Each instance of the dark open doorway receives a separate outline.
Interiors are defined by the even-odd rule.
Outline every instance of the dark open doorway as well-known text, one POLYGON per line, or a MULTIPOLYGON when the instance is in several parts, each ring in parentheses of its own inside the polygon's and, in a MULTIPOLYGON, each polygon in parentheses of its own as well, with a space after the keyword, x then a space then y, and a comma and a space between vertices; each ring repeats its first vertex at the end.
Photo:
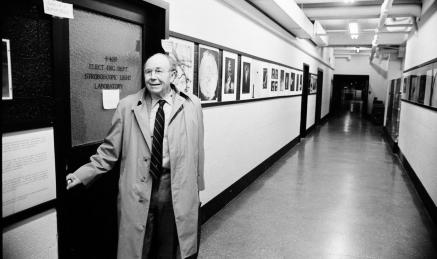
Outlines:
POLYGON ((308 65, 304 63, 303 66, 303 84, 302 93, 301 112, 300 133, 300 137, 304 138, 306 135, 306 130, 307 110, 308 94, 309 90, 308 90, 310 82, 309 71, 309 65, 308 65))
POLYGON ((369 75, 334 75, 333 81, 333 90, 331 110, 332 113, 335 114, 341 113, 345 111, 349 111, 355 113, 365 115, 367 114, 368 95, 369 75))
POLYGON ((317 125, 320 123, 321 115, 322 98, 323 84, 323 69, 322 71, 319 67, 317 75, 317 87, 316 102, 315 121, 315 125, 317 125))

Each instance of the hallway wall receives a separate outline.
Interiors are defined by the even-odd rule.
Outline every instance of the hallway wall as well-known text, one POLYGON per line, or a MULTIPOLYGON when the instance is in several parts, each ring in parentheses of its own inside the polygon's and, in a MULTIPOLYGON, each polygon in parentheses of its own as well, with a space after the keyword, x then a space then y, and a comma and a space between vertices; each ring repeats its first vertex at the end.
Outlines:
POLYGON ((368 113, 372 112, 373 100, 375 96, 381 101, 385 102, 387 89, 389 80, 395 76, 400 77, 401 71, 401 60, 396 57, 391 57, 390 60, 386 59, 383 60, 374 58, 372 64, 368 63, 370 59, 369 55, 352 55, 350 60, 343 58, 337 58, 335 62, 335 74, 356 75, 369 75, 369 90, 370 92, 368 96, 368 113))
MULTIPOLYGON (((430 110, 407 102, 401 102, 401 109, 398 146, 401 152, 402 152, 433 201, 437 205, 437 136, 436 132, 437 126, 437 111, 430 110)), ((437 27, 437 11, 423 24, 419 24, 419 31, 411 35, 407 42, 405 60, 405 70, 437 58, 437 49, 434 43, 437 39, 435 31, 437 27)))
MULTIPOLYGON (((238 180, 299 135, 301 97, 292 97, 204 108, 205 136, 205 149, 206 153, 205 170, 206 190, 201 193, 201 200, 204 204, 212 199, 238 180)), ((309 64, 311 73, 317 73, 317 67, 323 69, 325 74, 329 75, 332 70, 308 54, 318 57, 323 59, 321 50, 308 41, 294 38, 273 22, 262 15, 250 5, 242 13, 224 1, 214 0, 169 0, 170 6, 170 31, 186 35, 234 49, 262 58, 285 64, 299 69, 303 69, 303 63, 309 64)), ((328 83, 324 82, 324 86, 329 87, 328 83)), ((330 92, 329 88, 323 91, 330 92)))

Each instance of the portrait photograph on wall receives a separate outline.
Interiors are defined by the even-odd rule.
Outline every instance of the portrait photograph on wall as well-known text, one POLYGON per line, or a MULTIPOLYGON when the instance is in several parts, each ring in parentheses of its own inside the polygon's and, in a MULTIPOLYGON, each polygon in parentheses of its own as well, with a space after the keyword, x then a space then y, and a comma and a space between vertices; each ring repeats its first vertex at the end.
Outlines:
POLYGON ((271 91, 269 91, 273 94, 271 95, 275 95, 275 91, 276 93, 278 90, 278 83, 279 71, 276 67, 272 67, 271 70, 271 91))
POLYGON ((419 80, 419 88, 417 102, 421 104, 424 104, 425 97, 425 93, 426 87, 425 89, 426 83, 426 75, 420 75, 419 80))
POLYGON ((282 68, 280 71, 280 91, 284 91, 285 85, 285 72, 282 68))
POLYGON ((2 39, 2 100, 10 100, 13 98, 12 89, 12 83, 11 68, 10 47, 10 41, 7 39, 2 39))
POLYGON ((409 100, 413 102, 417 102, 418 96, 418 81, 417 83, 418 76, 412 74, 410 82, 410 87, 409 100))
POLYGON ((227 51, 223 51, 223 58, 222 62, 223 66, 222 71, 223 76, 222 85, 222 90, 221 101, 235 101, 236 99, 237 72, 238 55, 227 51))
POLYGON ((288 90, 289 88, 289 81, 290 73, 286 72, 285 75, 285 90, 288 90))
POLYGON ((202 102, 218 102, 218 92, 219 84, 221 81, 219 77, 219 50, 215 48, 210 47, 203 45, 199 45, 199 56, 198 75, 198 79, 199 91, 198 95, 202 102))
POLYGON ((252 59, 247 57, 242 56, 241 59, 241 74, 240 90, 241 88, 240 94, 240 98, 241 100, 248 99, 252 98, 252 94, 251 75, 251 67, 252 59))
POLYGON ((254 59, 252 59, 251 70, 251 82, 252 94, 252 98, 258 98, 263 97, 263 65, 261 61, 254 59))
POLYGON ((430 102, 430 106, 433 107, 437 108, 437 82, 436 84, 437 78, 437 67, 435 64, 434 68, 435 67, 433 72, 433 76, 431 86, 431 93, 430 102))
POLYGON ((169 39, 172 43, 172 49, 170 53, 169 51, 169 56, 175 60, 177 73, 176 77, 173 83, 179 91, 194 94, 193 89, 194 62, 194 48, 195 46, 193 42, 191 42, 171 37, 169 39))
POLYGON ((267 67, 263 67, 263 83, 262 87, 263 89, 267 89, 268 87, 268 69, 267 67))
POLYGON ((290 77, 290 91, 295 91, 295 73, 293 72, 291 72, 290 77))

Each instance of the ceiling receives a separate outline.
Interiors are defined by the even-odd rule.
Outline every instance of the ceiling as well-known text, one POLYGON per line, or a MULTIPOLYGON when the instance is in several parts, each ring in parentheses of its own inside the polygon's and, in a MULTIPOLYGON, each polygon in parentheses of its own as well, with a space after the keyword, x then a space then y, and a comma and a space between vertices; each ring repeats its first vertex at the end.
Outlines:
MULTIPOLYGON (((296 2, 308 18, 313 22, 318 21, 324 28, 328 37, 328 46, 338 47, 349 46, 365 46, 370 47, 375 37, 375 33, 379 23, 381 14, 381 7, 384 1, 380 0, 373 1, 365 0, 296 0, 296 2), (354 22, 358 23, 359 33, 357 39, 352 39, 349 30, 349 23, 354 22)), ((406 41, 408 33, 413 30, 415 20, 420 16, 422 0, 393 0, 392 6, 388 8, 388 14, 387 18, 378 32, 378 38, 377 42, 379 46, 390 45, 401 45, 406 41)))

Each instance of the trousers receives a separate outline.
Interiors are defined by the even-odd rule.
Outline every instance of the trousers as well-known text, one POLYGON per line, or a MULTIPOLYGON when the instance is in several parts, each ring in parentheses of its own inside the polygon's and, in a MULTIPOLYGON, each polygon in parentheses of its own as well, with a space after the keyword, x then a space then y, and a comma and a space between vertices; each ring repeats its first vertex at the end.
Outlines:
MULTIPOLYGON (((152 183, 152 189, 151 198, 147 220, 143 246, 142 259, 176 259, 180 258, 177 232, 173 207, 171 191, 171 177, 169 169, 164 171, 159 178, 152 183)), ((193 259, 197 258, 197 253, 187 258, 188 259, 193 259)), ((200 225, 198 231, 198 246, 200 242, 200 225)))

